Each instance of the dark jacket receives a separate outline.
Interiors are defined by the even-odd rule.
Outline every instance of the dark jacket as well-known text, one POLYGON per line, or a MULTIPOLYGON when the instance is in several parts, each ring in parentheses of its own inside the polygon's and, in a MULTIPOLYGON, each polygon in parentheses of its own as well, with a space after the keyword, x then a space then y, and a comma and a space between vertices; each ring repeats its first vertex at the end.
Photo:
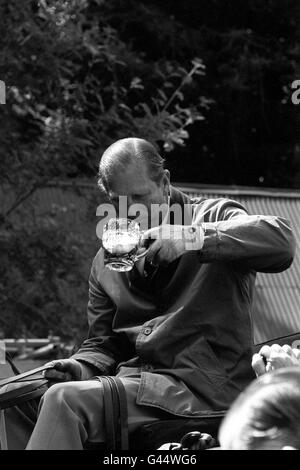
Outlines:
POLYGON ((100 374, 115 374, 123 366, 137 368, 141 373, 141 382, 136 403, 157 407, 179 416, 198 416, 210 410, 226 409, 253 377, 251 369, 252 341, 251 309, 256 272, 279 272, 288 268, 293 260, 295 243, 289 222, 283 218, 272 216, 249 215, 240 203, 226 199, 191 199, 176 189, 171 187, 171 203, 185 204, 185 225, 204 223, 205 240, 203 249, 199 252, 190 251, 167 267, 159 267, 150 278, 143 277, 135 267, 131 272, 120 273, 104 268, 102 248, 97 254, 91 268, 88 311, 89 335, 73 358, 95 366, 100 374))

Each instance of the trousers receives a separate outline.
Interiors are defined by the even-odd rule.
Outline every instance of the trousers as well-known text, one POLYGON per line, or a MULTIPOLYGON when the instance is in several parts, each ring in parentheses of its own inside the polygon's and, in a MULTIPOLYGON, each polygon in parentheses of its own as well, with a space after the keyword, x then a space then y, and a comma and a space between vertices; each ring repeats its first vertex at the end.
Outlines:
MULTIPOLYGON (((5 430, 5 436, 0 434, 1 442, 6 441, 7 449, 12 450, 24 449, 29 450, 77 450, 84 449, 87 442, 96 443, 105 443, 104 403, 102 385, 99 381, 93 380, 57 383, 51 386, 36 405, 36 413, 32 412, 31 416, 25 411, 25 407, 21 405, 9 408, 2 412, 3 423, 0 429, 5 430)), ((140 382, 140 374, 136 372, 126 373, 118 374, 123 383, 126 392, 128 411, 128 421, 129 433, 135 431, 139 426, 170 417, 168 413, 162 410, 137 404, 136 399, 140 382)))

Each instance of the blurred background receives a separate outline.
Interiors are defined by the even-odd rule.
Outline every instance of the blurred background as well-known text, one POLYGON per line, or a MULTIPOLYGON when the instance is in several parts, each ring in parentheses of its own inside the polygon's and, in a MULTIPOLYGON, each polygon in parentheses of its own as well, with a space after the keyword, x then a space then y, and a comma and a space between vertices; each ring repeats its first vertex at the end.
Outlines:
MULTIPOLYGON (((0 105, 0 338, 28 339, 58 337, 67 344, 77 344, 86 334, 86 309, 90 263, 100 244, 96 236, 96 208, 103 198, 97 187, 97 167, 103 150, 116 139, 133 135, 149 139, 158 146, 171 172, 172 180, 182 186, 218 193, 217 187, 226 193, 250 195, 275 194, 273 188, 281 188, 280 198, 285 202, 277 208, 297 222, 300 208, 300 107, 292 103, 292 83, 300 77, 300 6, 298 0, 184 0, 100 0, 38 1, 0 0, 0 78, 6 85, 6 104, 0 105)), ((287 287, 294 292, 295 323, 300 322, 300 295, 296 270, 287 287)), ((279 288, 274 285, 267 303, 279 288)))

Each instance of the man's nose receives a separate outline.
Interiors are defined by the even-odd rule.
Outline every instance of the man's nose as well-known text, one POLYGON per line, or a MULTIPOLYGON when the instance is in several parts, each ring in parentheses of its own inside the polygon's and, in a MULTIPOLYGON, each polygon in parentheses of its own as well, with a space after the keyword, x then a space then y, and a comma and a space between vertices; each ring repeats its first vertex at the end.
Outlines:
POLYGON ((130 196, 121 196, 120 198, 119 196, 119 201, 117 205, 115 205, 115 207, 117 214, 118 218, 122 213, 124 218, 125 214, 126 212, 126 217, 130 219, 130 220, 134 220, 136 217, 136 215, 129 215, 128 213, 130 208, 134 203, 133 198, 130 196))

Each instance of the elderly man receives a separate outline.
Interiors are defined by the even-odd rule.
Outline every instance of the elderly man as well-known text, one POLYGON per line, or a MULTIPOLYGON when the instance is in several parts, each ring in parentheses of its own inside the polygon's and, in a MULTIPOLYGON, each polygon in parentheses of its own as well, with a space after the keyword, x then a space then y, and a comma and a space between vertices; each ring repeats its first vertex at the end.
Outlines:
POLYGON ((251 306, 256 272, 276 273, 287 269, 293 260, 295 245, 289 221, 273 216, 249 215, 241 204, 227 199, 191 199, 170 185, 170 176, 154 146, 142 139, 128 138, 116 142, 105 151, 100 163, 100 185, 117 211, 120 196, 127 196, 128 210, 135 204, 143 205, 148 215, 154 204, 166 204, 183 208, 180 221, 169 209, 160 225, 150 228, 143 236, 152 240, 146 259, 138 261, 132 270, 127 272, 112 271, 105 267, 103 249, 97 253, 91 269, 88 310, 89 334, 77 352, 69 359, 54 362, 54 369, 45 374, 54 381, 69 381, 52 385, 41 400, 37 422, 26 420, 21 409, 9 409, 6 414, 8 448, 22 447, 31 434, 27 449, 82 449, 86 441, 105 441, 102 388, 99 382, 86 380, 95 375, 115 375, 121 378, 127 394, 129 429, 134 430, 142 424, 168 417, 201 417, 212 411, 225 410, 252 379, 251 362, 252 331, 251 326, 251 306), (167 228, 168 236, 163 236, 167 228))

